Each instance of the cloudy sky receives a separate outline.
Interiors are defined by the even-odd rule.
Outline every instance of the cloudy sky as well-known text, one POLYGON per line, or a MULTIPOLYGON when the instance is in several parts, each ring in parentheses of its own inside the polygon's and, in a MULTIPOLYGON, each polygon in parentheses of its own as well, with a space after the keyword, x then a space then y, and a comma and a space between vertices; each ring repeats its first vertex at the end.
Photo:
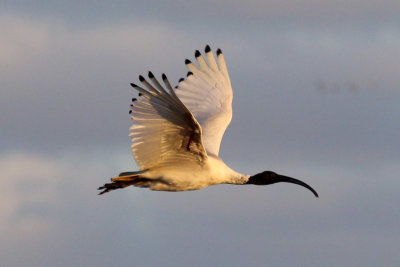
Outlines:
POLYGON ((400 245, 400 138, 400 2, 396 0, 376 0, 318 1, 312 0, 228 1, 224 0, 188 1, 178 0, 156 1, 2 1, 0 5, 0 172, 0 258, 4 266, 378 266, 398 266, 398 249, 400 245), (128 84, 149 70, 160 76, 164 71, 175 84, 186 72, 184 58, 193 59, 195 49, 203 49, 206 44, 223 50, 230 72, 234 93, 234 117, 221 145, 221 157, 236 171, 251 174, 267 169, 304 180, 319 192, 319 200, 303 188, 285 183, 263 187, 222 185, 192 192, 170 193, 131 188, 97 197, 97 187, 119 172, 138 169, 130 152, 128 107, 135 94, 128 84))

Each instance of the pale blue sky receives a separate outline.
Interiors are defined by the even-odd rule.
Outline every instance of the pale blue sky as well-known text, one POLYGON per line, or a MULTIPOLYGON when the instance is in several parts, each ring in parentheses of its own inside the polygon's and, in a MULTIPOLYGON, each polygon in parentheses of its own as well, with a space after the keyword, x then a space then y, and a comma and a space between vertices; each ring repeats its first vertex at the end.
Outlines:
POLYGON ((4 1, 0 2, 0 120, 1 124, 0 153, 0 259, 5 266, 338 266, 397 266, 400 243, 399 179, 400 167, 400 88, 400 2, 392 0, 305 1, 190 1, 4 1), (319 192, 319 200, 304 188, 283 184, 262 187, 221 185, 194 192, 172 193, 130 188, 98 197, 96 188, 118 172, 138 169, 130 153, 128 108, 134 94, 128 83, 137 81, 137 76, 151 70, 157 75, 165 72, 173 83, 186 73, 184 58, 192 59, 195 49, 203 49, 206 44, 223 50, 230 72, 234 93, 234 117, 221 145, 221 157, 236 171, 252 174, 268 169, 304 180, 319 192))

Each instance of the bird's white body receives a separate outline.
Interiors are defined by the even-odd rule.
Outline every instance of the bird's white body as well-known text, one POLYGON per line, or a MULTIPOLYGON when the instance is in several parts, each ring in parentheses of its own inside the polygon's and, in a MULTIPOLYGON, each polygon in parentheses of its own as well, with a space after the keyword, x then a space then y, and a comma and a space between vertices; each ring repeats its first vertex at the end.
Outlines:
POLYGON ((221 184, 242 184, 246 183, 249 177, 248 175, 244 175, 236 172, 227 166, 219 157, 209 156, 207 160, 202 164, 193 164, 190 162, 180 162, 175 165, 156 167, 144 172, 143 177, 151 179, 151 183, 143 185, 153 190, 164 191, 175 191, 198 190, 212 185, 221 184))

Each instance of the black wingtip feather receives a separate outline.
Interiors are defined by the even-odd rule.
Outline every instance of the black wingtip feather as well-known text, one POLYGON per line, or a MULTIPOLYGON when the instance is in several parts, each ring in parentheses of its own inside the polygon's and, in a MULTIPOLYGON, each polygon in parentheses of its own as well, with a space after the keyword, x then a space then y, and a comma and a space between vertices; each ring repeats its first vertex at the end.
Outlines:
POLYGON ((136 84, 132 83, 130 83, 131 86, 135 88, 138 87, 136 84))
POLYGON ((141 75, 139 75, 139 79, 141 82, 145 81, 145 78, 141 75))
POLYGON ((154 76, 152 72, 150 71, 148 72, 148 76, 150 79, 154 78, 154 76))
POLYGON ((221 54, 222 54, 222 52, 220 48, 218 48, 216 52, 217 54, 217 56, 221 54))
POLYGON ((199 51, 199 50, 196 50, 195 52, 195 56, 196 58, 202 55, 201 54, 199 51))
POLYGON ((162 77, 162 79, 165 80, 167 79, 167 77, 163 72, 162 77))
POLYGON ((139 92, 138 95, 139 97, 142 96, 142 93, 139 92))
POLYGON ((185 59, 185 64, 190 64, 192 62, 188 59, 185 59))
POLYGON ((180 78, 179 81, 179 83, 185 80, 183 79, 185 78, 180 78))
POLYGON ((137 98, 132 98, 132 102, 138 101, 137 100, 137 98))
POLYGON ((132 114, 132 110, 129 110, 129 114, 132 114))
POLYGON ((210 46, 208 45, 206 45, 205 50, 206 53, 210 52, 211 50, 210 46))
POLYGON ((192 72, 188 72, 187 75, 188 78, 191 74, 192 75, 194 74, 192 72))

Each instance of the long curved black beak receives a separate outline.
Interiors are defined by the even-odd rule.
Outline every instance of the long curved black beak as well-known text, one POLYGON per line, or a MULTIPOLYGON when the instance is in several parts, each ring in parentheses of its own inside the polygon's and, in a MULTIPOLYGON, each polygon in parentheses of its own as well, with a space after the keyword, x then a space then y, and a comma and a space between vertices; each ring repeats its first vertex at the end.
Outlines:
POLYGON ((294 178, 282 175, 277 175, 276 180, 276 182, 284 182, 296 184, 304 187, 308 189, 318 198, 319 196, 317 192, 310 186, 302 181, 299 180, 294 178))

